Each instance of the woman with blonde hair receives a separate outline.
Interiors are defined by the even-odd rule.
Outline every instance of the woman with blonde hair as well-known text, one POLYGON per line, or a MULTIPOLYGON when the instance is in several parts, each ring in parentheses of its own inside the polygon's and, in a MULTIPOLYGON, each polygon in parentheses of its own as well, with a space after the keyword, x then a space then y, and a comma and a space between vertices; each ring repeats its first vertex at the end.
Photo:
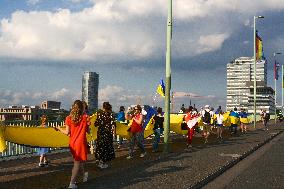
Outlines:
POLYGON ((87 159, 87 153, 88 151, 87 146, 87 142, 86 133, 89 132, 88 122, 88 118, 87 114, 84 113, 84 106, 82 102, 83 101, 78 100, 74 101, 74 102, 69 116, 67 116, 65 122, 66 128, 64 129, 57 127, 56 129, 65 134, 69 136, 69 147, 73 157, 74 161, 70 183, 70 184, 68 188, 74 189, 72 188, 77 188, 76 181, 77 181, 80 169, 81 168, 84 175, 83 180, 83 182, 87 182, 88 172, 84 172, 84 164, 87 159))

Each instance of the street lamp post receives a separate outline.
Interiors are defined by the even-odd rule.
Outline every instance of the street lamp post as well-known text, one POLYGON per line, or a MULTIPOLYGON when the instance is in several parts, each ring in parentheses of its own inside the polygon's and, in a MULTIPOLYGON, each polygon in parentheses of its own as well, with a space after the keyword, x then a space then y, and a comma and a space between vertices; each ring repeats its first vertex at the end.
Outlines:
POLYGON ((282 75, 281 73, 282 80, 280 81, 282 81, 281 85, 282 89, 282 106, 281 110, 283 113, 283 99, 284 101, 283 97, 284 89, 283 82, 284 82, 283 78, 284 80, 283 75, 283 67, 284 67, 282 63, 282 75))
MULTIPOLYGON (((277 121, 277 114, 276 110, 277 112, 277 106, 276 108, 277 104, 277 90, 276 85, 277 87, 276 82, 277 77, 276 74, 278 74, 276 68, 277 70, 277 66, 278 65, 274 65, 274 70, 275 68, 274 73, 275 88, 275 125, 277 121)), ((273 54, 274 62, 275 64, 277 63, 276 60, 276 55, 278 54, 282 54, 279 52, 275 52, 273 54)))
POLYGON ((253 36, 254 34, 253 40, 254 38, 254 49, 253 47, 254 51, 254 128, 256 128, 256 43, 255 45, 256 37, 256 19, 260 18, 264 18, 264 16, 254 16, 254 29, 253 36))
POLYGON ((168 0, 168 9, 167 28, 167 38, 166 57, 166 77, 165 96, 165 112, 164 119, 165 117, 164 124, 164 153, 167 153, 169 150, 169 145, 170 117, 170 99, 171 79, 171 48, 172 28, 172 0, 168 0))

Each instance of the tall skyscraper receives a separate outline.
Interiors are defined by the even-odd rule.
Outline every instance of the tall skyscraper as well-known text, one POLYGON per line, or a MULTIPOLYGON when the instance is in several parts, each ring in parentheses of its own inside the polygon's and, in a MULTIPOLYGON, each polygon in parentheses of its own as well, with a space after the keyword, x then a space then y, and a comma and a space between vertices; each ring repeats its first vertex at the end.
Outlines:
POLYGON ((82 78, 82 100, 87 102, 87 103, 89 107, 89 111, 92 112, 98 109, 98 94, 99 78, 99 74, 95 73, 97 72, 93 72, 85 71, 82 78))
MULTIPOLYGON (((244 108, 250 113, 253 113, 254 101, 253 87, 254 79, 254 62, 253 58, 249 57, 240 57, 231 62, 227 64, 227 111, 233 110, 235 106, 237 109, 244 108)), ((260 62, 256 63, 256 79, 257 83, 256 96, 256 109, 258 113, 263 109, 272 113, 274 112, 274 90, 270 87, 267 86, 267 65, 265 61, 260 62)))

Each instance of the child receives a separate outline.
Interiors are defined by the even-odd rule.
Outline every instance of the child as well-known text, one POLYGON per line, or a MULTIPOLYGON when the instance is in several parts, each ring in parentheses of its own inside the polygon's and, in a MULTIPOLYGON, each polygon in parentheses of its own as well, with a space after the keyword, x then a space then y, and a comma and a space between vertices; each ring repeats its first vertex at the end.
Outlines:
MULTIPOLYGON (((49 161, 47 161, 46 154, 47 153, 49 152, 49 148, 40 148, 42 147, 38 148, 38 153, 40 156, 39 167, 44 167, 48 166, 49 161)), ((47 116, 45 115, 44 114, 41 118, 41 125, 39 126, 43 127, 47 127, 47 116)))

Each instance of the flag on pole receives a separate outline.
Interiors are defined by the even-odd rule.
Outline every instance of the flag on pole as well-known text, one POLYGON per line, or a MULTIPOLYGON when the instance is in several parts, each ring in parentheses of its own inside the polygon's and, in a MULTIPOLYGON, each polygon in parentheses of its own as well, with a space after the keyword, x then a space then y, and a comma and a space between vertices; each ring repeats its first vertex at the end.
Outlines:
POLYGON ((256 60, 259 61, 263 59, 263 45, 262 40, 258 34, 257 30, 256 33, 256 43, 255 41, 256 48, 255 46, 256 50, 256 60))
POLYGON ((277 80, 278 80, 279 76, 278 72, 279 70, 280 64, 275 61, 274 66, 274 79, 277 80))
POLYGON ((162 96, 163 97, 165 97, 165 86, 163 80, 164 79, 161 79, 158 86, 156 90, 156 92, 162 96))

